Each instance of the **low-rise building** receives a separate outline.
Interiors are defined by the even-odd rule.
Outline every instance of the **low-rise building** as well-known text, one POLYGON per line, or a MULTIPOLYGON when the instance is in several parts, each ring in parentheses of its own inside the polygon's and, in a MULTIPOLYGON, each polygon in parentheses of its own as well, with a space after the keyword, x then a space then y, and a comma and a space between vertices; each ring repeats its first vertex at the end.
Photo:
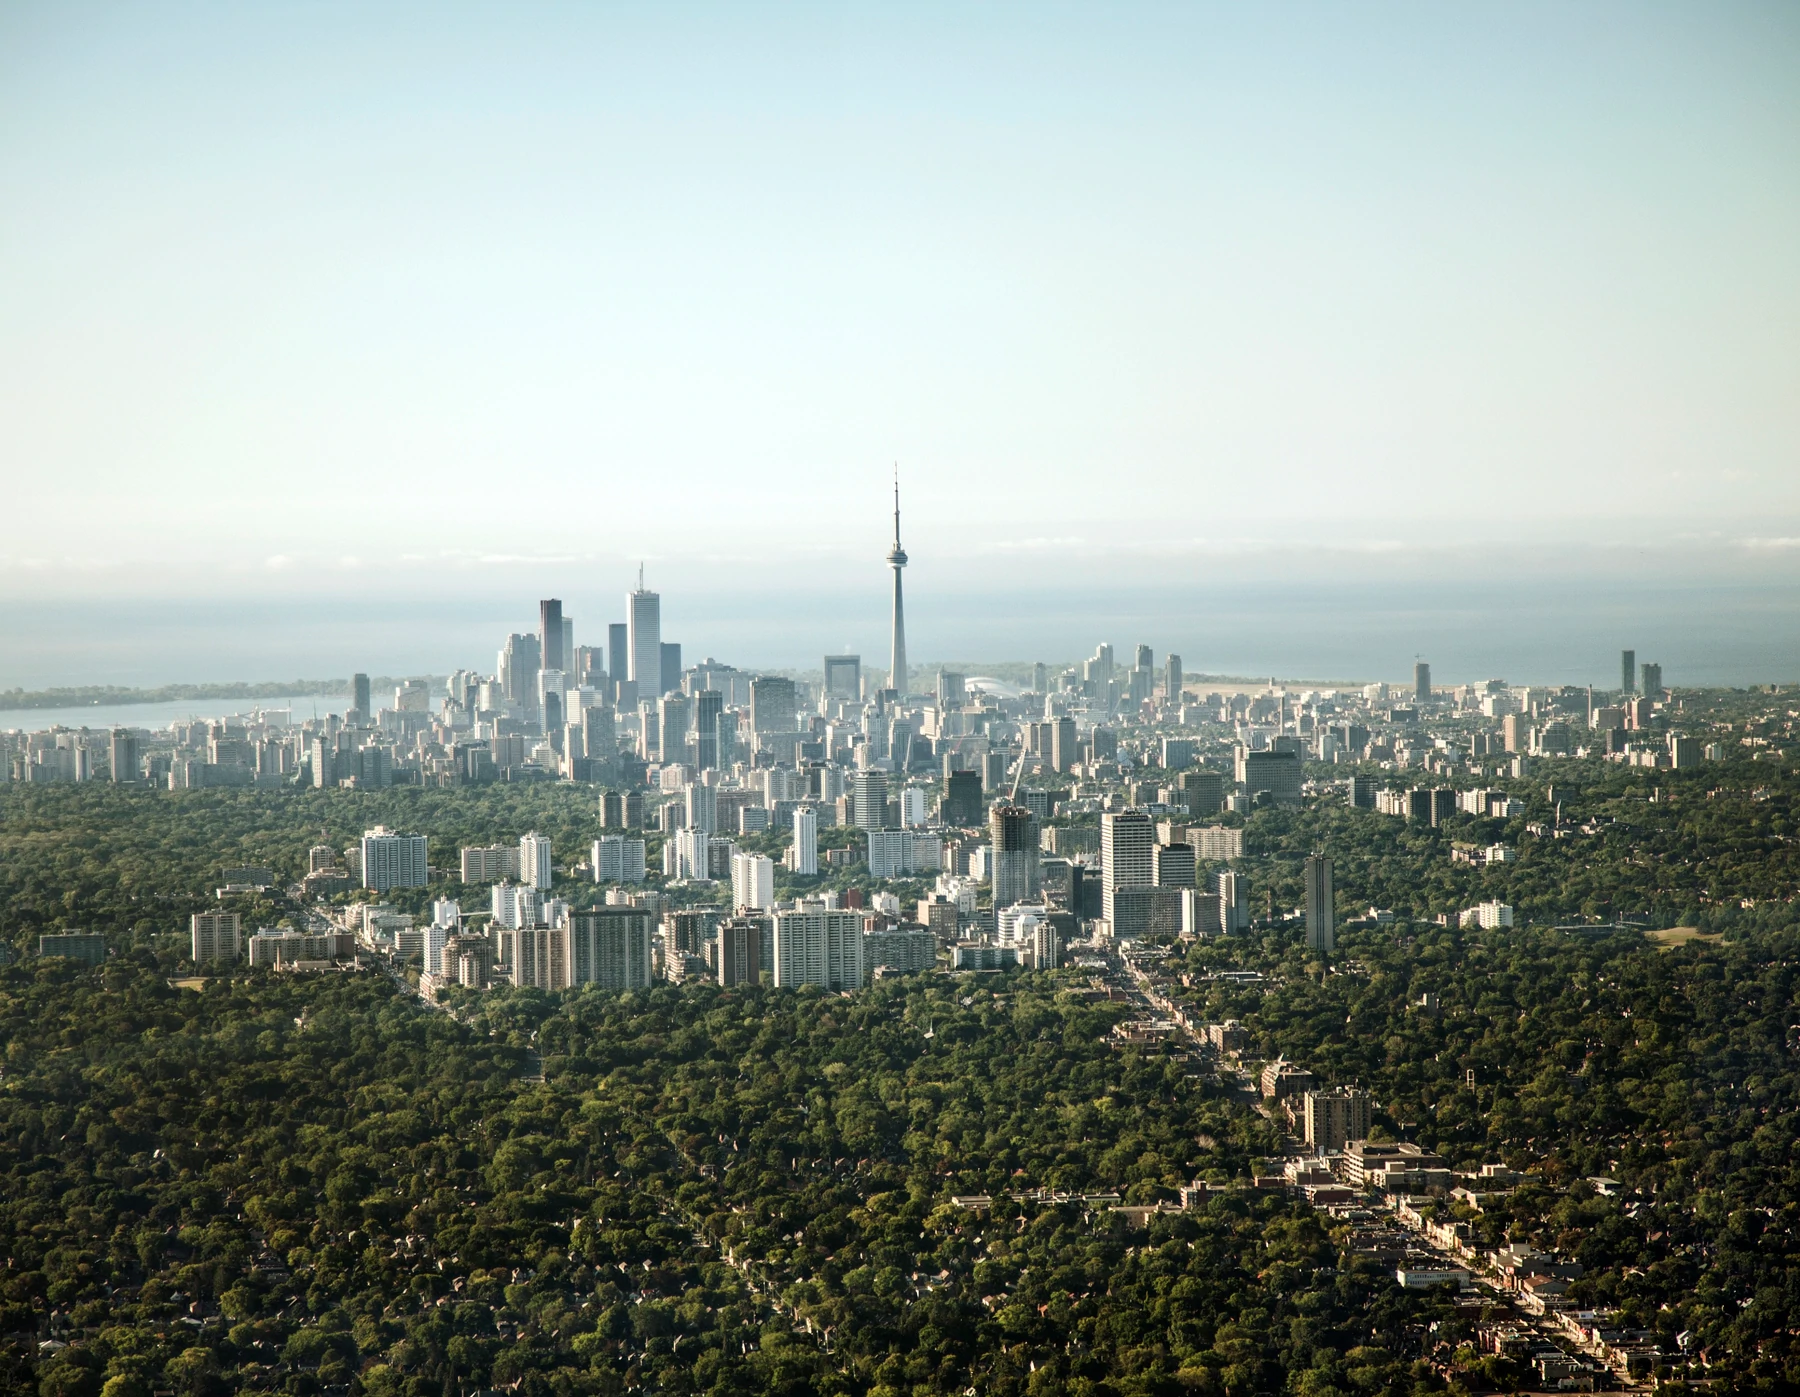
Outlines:
POLYGON ((42 934, 39 938, 38 953, 40 957, 64 957, 91 966, 102 965, 106 959, 107 949, 104 934, 94 933, 66 932, 42 934))
POLYGON ((355 935, 347 931, 314 932, 286 929, 264 928, 252 935, 247 943, 249 964, 254 968, 295 968, 329 965, 337 961, 353 959, 356 953, 355 935))

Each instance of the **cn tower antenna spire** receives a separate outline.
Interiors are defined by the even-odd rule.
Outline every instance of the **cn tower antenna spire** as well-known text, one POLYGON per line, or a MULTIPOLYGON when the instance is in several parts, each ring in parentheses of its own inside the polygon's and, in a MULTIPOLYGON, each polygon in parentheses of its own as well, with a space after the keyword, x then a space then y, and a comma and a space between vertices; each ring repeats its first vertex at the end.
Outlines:
POLYGON ((902 571, 909 561, 900 541, 900 515, 897 462, 894 467, 894 544, 886 560, 893 572, 893 599, 891 653, 889 687, 903 698, 907 691, 908 670, 906 652, 902 587, 902 571))

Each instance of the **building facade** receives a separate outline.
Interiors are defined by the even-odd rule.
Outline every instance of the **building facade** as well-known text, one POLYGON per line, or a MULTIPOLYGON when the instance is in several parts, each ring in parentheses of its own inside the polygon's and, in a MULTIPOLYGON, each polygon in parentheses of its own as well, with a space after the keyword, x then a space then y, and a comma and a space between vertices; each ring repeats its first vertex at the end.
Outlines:
POLYGON ((648 988, 653 980, 653 953, 656 918, 650 910, 626 907, 606 907, 570 913, 567 919, 568 984, 575 985, 594 984, 603 989, 620 990, 648 988))
POLYGON ((236 962, 241 952, 241 917, 235 912, 195 913, 191 918, 191 959, 197 964, 236 962))
POLYGON ((362 835, 362 887, 380 892, 396 887, 424 887, 429 882, 426 836, 397 833, 383 826, 378 826, 362 835))
POLYGON ((858 912, 807 908, 777 912, 774 918, 774 982, 778 988, 812 984, 834 990, 859 988, 865 981, 862 916, 858 912))

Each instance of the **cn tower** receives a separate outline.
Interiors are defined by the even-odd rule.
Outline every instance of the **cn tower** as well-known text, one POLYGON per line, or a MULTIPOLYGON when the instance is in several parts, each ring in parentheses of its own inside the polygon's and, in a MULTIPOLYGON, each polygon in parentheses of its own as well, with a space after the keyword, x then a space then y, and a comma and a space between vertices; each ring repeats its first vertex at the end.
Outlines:
POLYGON ((902 573, 908 559, 900 541, 900 512, 896 469, 894 488, 894 544, 886 559, 893 572, 893 608, 891 662, 889 685, 899 696, 905 696, 907 683, 907 664, 904 623, 902 573))

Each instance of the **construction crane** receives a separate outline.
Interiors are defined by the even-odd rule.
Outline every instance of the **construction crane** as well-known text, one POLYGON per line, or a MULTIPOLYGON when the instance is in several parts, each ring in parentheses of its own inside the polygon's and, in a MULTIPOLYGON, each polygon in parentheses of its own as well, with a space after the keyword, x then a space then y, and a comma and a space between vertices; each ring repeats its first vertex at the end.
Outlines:
POLYGON ((1022 742, 1020 754, 1014 770, 1013 780, 1008 804, 1017 805, 1020 787, 1028 751, 1028 746, 1022 742))

